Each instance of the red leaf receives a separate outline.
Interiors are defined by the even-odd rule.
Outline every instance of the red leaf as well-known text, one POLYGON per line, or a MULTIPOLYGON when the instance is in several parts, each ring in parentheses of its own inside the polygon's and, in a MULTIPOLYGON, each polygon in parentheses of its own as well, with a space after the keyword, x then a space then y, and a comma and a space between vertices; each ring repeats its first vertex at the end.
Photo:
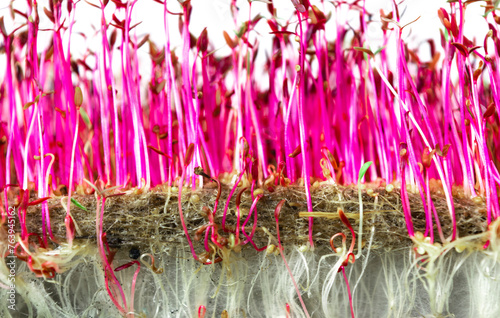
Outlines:
POLYGON ((204 28, 197 40, 197 49, 202 52, 206 52, 207 51, 208 43, 208 37, 207 28, 204 28))
POLYGON ((2 15, 0 18, 0 32, 1 32, 3 36, 7 37, 8 34, 5 28, 4 19, 4 18, 2 15))
POLYGON ((169 158, 171 157, 169 156, 162 151, 152 146, 148 145, 148 148, 159 154, 169 158))
POLYGON ((429 168, 431 165, 433 156, 436 151, 435 149, 431 151, 430 152, 428 147, 426 147, 423 152, 422 157, 422 164, 427 168, 429 168))
POLYGON ((187 167, 191 162, 193 157, 195 145, 192 142, 188 147, 185 155, 184 162, 184 166, 187 167))
POLYGON ((241 202, 241 196, 248 188, 249 187, 244 187, 246 188, 241 189, 238 193, 236 197, 236 201, 235 202, 237 207, 239 207, 241 202))
POLYGON ((338 213, 342 222, 352 231, 350 232, 354 231, 352 229, 352 227, 349 221, 345 215, 342 209, 339 208, 338 211, 338 213))
POLYGON ((288 155, 290 158, 294 158, 298 156, 301 152, 301 145, 299 144, 292 153, 288 155))
POLYGON ((226 31, 223 31, 223 34, 226 42, 231 49, 234 49, 237 45, 229 35, 226 31))
POLYGON ((120 271, 130 267, 135 264, 137 264, 139 267, 139 262, 137 261, 132 261, 130 262, 125 264, 118 267, 113 270, 116 271, 120 271))
POLYGON ((481 46, 476 46, 472 47, 468 49, 468 53, 470 54, 477 49, 483 47, 481 46))
POLYGON ((27 205, 30 206, 31 206, 39 204, 46 201, 47 200, 51 198, 52 197, 45 197, 43 198, 42 198, 32 201, 27 205))
POLYGON ((487 118, 493 115, 495 111, 495 104, 492 102, 488 107, 484 113, 483 116, 483 118, 487 118))
POLYGON ((454 42, 450 43, 465 57, 468 57, 469 53, 467 47, 460 43, 454 42))

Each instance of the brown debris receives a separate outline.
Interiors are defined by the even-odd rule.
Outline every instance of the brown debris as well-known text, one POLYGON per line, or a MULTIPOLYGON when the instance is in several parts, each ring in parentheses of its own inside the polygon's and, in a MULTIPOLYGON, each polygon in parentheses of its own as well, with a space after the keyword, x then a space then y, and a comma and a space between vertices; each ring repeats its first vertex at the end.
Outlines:
MULTIPOLYGON (((104 215, 104 228, 109 242, 113 247, 126 246, 157 246, 163 248, 185 241, 177 205, 177 192, 172 193, 165 213, 164 208, 168 193, 152 190, 144 194, 119 196, 107 200, 104 215)), ((261 228, 265 227, 275 236, 275 228, 274 209, 280 200, 286 200, 280 215, 280 232, 283 245, 300 245, 308 243, 308 219, 302 216, 307 209, 305 194, 302 187, 284 187, 278 186, 272 193, 265 190, 263 198, 257 203, 258 225, 254 240, 259 247, 268 244, 269 237, 261 228)), ((364 223, 363 241, 368 240, 372 226, 376 226, 372 248, 395 249, 408 246, 412 243, 408 235, 402 209, 399 191, 388 192, 382 188, 369 191, 370 195, 363 189, 364 223), (376 193, 378 193, 378 204, 374 206, 376 193)), ((311 191, 314 212, 322 212, 314 218, 314 239, 316 246, 327 246, 331 236, 342 231, 349 237, 349 232, 338 217, 337 208, 341 207, 349 219, 357 235, 359 214, 358 191, 356 187, 322 186, 311 191)), ((189 232, 194 237, 196 230, 209 223, 203 205, 212 210, 217 192, 215 187, 205 188, 192 192, 184 190, 182 198, 183 210, 189 232), (189 200, 196 194, 197 198, 189 200)), ((481 233, 487 229, 484 204, 478 205, 468 199, 454 198, 459 237, 481 233)), ((72 204, 71 212, 82 233, 76 238, 95 240, 96 200, 95 196, 72 196, 89 211, 85 211, 72 204)), ((61 240, 65 239, 64 213, 60 197, 48 200, 52 228, 54 235, 61 240)), ((414 227, 415 231, 425 232, 425 217, 419 193, 409 195, 414 227)), ((445 237, 451 234, 451 220, 444 195, 434 194, 432 198, 438 212, 445 237)), ((28 208, 27 223, 29 232, 41 233, 40 205, 28 208)), ((235 194, 229 206, 226 224, 228 228, 233 229, 236 222, 235 194)), ((221 223, 224 206, 230 189, 224 187, 214 222, 221 223)), ((251 203, 250 191, 245 191, 241 198, 241 210, 248 213, 251 203)), ((203 240, 194 243, 197 249, 202 250, 203 240)), ((247 233, 251 231, 253 216, 247 225, 247 233)), ((440 240, 435 225, 435 240, 440 240)), ((229 235, 220 230, 220 235, 229 235)), ((245 213, 241 222, 247 217, 245 213)))

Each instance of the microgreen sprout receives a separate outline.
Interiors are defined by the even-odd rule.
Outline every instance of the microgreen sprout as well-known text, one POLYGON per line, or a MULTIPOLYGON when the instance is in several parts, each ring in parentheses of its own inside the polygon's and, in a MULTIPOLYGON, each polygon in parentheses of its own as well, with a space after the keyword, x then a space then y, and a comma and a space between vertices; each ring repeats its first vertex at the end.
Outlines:
MULTIPOLYGON (((354 318, 354 311, 351 292, 347 277, 345 273, 345 268, 350 262, 354 264, 356 257, 353 253, 354 248, 356 239, 354 231, 349 221, 341 208, 338 208, 338 213, 341 220, 348 228, 351 233, 352 237, 351 244, 348 250, 346 252, 346 235, 340 232, 332 236, 330 240, 330 244, 332 249, 335 253, 341 252, 340 256, 343 260, 338 272, 342 271, 343 276, 347 287, 349 301, 351 314, 352 318, 354 318), (337 236, 342 236, 342 251, 338 251, 335 247, 333 242, 335 237, 339 237, 337 236)), ((362 177, 362 173, 360 171, 359 181, 362 177)), ((370 166, 365 164, 366 168, 365 171, 370 166)), ((358 245, 358 248, 361 248, 361 245, 358 245)))
POLYGON ((131 286, 129 302, 130 304, 129 308, 129 312, 133 313, 134 311, 134 306, 133 308, 134 301, 135 289, 138 275, 140 271, 140 262, 136 260, 130 262, 120 266, 114 269, 115 272, 123 270, 134 265, 137 265, 137 268, 133 276, 131 286))
POLYGON ((349 262, 354 263, 356 257, 353 253, 354 248, 356 239, 354 231, 349 221, 341 208, 338 208, 337 212, 340 218, 344 225, 348 227, 349 231, 351 232, 352 238, 350 246, 348 250, 346 250, 346 235, 341 232, 333 235, 330 240, 330 245, 333 251, 336 253, 340 252, 343 259, 342 265, 339 270, 340 272, 341 268, 347 266, 349 262), (342 236, 342 250, 338 251, 335 247, 333 241, 338 236, 342 236))
POLYGON ((359 209, 360 216, 359 223, 359 229, 358 236, 359 234, 358 243, 358 252, 356 256, 358 258, 361 256, 362 252, 362 246, 363 224, 363 203, 362 199, 361 182, 364 177, 365 174, 369 168, 372 164, 372 162, 370 161, 363 164, 359 172, 358 183, 358 187, 359 209))
POLYGON ((75 198, 71 198, 71 202, 77 206, 79 208, 85 211, 88 211, 86 207, 85 207, 76 200, 75 198))
POLYGON ((140 256, 140 261, 147 267, 151 269, 154 273, 159 274, 163 273, 163 268, 157 268, 155 265, 155 259, 153 255, 149 253, 145 253, 140 256), (148 263, 144 261, 144 257, 145 257, 147 256, 150 258, 151 262, 151 264, 148 263))
POLYGON ((192 242, 185 222, 183 213, 182 208, 182 190, 185 177, 187 169, 191 162, 193 158, 195 144, 191 143, 188 147, 184 161, 184 168, 181 177, 179 181, 178 189, 178 205, 179 213, 183 229, 194 259, 197 260, 198 258, 195 252, 194 247, 192 242))

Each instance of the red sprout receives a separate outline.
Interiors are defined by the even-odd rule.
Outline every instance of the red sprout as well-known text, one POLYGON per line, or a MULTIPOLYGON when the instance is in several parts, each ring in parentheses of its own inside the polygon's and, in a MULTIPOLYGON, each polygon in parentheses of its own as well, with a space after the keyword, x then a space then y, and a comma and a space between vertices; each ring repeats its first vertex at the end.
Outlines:
MULTIPOLYGON (((352 318, 354 318, 354 312, 351 292, 347 277, 345 273, 345 267, 350 263, 348 262, 355 263, 355 254, 354 256, 353 251, 355 244, 355 233, 349 221, 341 208, 338 208, 338 213, 341 220, 348 228, 351 232, 352 238, 351 244, 349 249, 347 252, 343 251, 345 256, 344 260, 342 261, 341 265, 338 270, 338 272, 342 271, 342 272, 347 288, 351 314, 352 318)), ((337 253, 337 250, 334 246, 333 241, 335 237, 340 236, 342 237, 342 246, 346 246, 346 235, 340 232, 331 237, 330 242, 331 247, 334 252, 337 253)))
POLYGON ((253 201, 246 219, 245 220, 241 226, 242 232, 246 238, 246 240, 241 244, 244 245, 248 243, 249 243, 253 246, 255 250, 260 251, 266 250, 267 246, 263 246, 262 248, 258 248, 252 238, 254 236, 257 225, 257 213, 256 206, 258 202, 263 196, 262 194, 258 194, 253 201), (254 220, 252 228, 250 235, 247 235, 245 231, 245 227, 250 218, 253 213, 254 216, 254 220))
POLYGON ((338 236, 342 236, 342 245, 345 246, 346 240, 346 235, 344 233, 340 232, 341 233, 334 234, 330 239, 330 245, 332 249, 335 253, 337 253, 337 249, 335 247, 333 242, 336 237, 338 236))
POLYGON ((131 289, 130 294, 130 305, 129 310, 130 312, 134 312, 134 299, 136 283, 138 275, 140 271, 140 262, 135 260, 118 267, 113 271, 120 271, 125 269, 134 265, 134 264, 137 265, 137 268, 132 279, 131 289))
POLYGON ((155 265, 155 259, 153 255, 149 253, 144 253, 146 254, 141 255, 140 260, 144 262, 143 260, 145 256, 149 256, 149 257, 151 260, 151 264, 143 263, 149 268, 156 274, 160 274, 163 273, 163 268, 157 268, 155 265))
POLYGON ((194 249, 194 247, 187 229, 182 210, 182 201, 181 203, 182 195, 182 190, 185 176, 187 168, 191 162, 193 157, 194 149, 194 144, 191 143, 186 151, 186 155, 184 161, 184 168, 180 179, 178 185, 179 190, 178 191, 178 205, 179 213, 183 229, 190 248, 192 254, 194 259, 197 260, 198 258, 194 249))

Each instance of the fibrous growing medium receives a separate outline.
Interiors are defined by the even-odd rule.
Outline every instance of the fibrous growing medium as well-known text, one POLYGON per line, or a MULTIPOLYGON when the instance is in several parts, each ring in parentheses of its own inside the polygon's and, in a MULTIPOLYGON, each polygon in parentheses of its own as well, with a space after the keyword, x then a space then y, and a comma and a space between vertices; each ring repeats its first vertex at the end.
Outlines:
POLYGON ((141 0, 44 0, 11 1, 0 17, 1 53, 6 73, 0 77, 0 180, 1 196, 0 269, 0 317, 414 317, 429 316, 498 317, 500 230, 499 226, 500 106, 500 34, 497 1, 448 1, 438 10, 440 39, 414 46, 408 33, 416 17, 402 10, 405 4, 388 1, 389 10, 368 13, 365 1, 284 0, 294 14, 283 17, 276 1, 227 1, 234 24, 234 32, 223 31, 223 48, 211 42, 208 29, 192 34, 193 14, 197 9, 197 1, 149 0, 164 16, 157 24, 162 30, 162 42, 135 31, 143 16, 133 18, 141 0), (488 31, 477 39, 465 36, 466 10, 482 5, 488 31), (87 26, 88 32, 74 32, 82 6, 90 7, 102 20, 98 27, 87 26), (88 45, 83 54, 75 53, 74 40, 82 36, 88 45), (368 34, 369 28, 376 28, 382 43, 379 48, 368 34))

